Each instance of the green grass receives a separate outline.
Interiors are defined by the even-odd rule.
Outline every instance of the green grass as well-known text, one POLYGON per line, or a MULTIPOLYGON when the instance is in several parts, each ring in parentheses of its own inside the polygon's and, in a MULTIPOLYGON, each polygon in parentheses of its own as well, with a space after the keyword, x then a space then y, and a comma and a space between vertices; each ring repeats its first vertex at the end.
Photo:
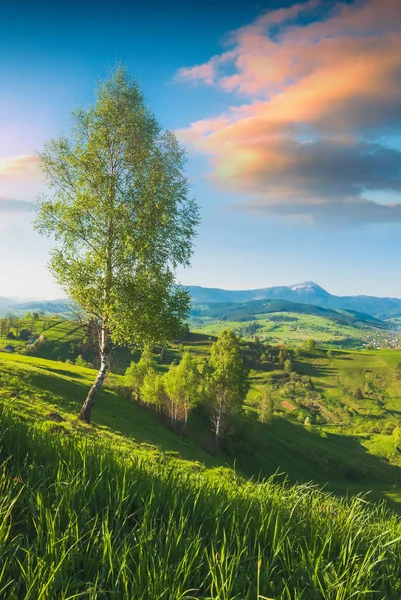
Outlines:
POLYGON ((145 410, 116 391, 124 382, 121 376, 109 373, 106 385, 98 397, 94 410, 94 426, 87 428, 76 420, 76 416, 96 375, 94 370, 39 358, 16 355, 0 354, 0 399, 12 404, 15 410, 30 421, 41 422, 45 421, 49 427, 55 427, 54 423, 48 421, 47 415, 52 412, 57 412, 66 420, 60 426, 68 431, 83 432, 87 435, 89 431, 106 439, 112 439, 118 446, 126 446, 129 452, 139 444, 145 443, 159 451, 179 451, 181 456, 188 460, 197 460, 202 459, 205 464, 212 465, 220 464, 210 455, 202 452, 195 443, 172 432, 150 412, 145 410))
MULTIPOLYGON (((230 434, 233 448, 227 448, 229 455, 222 452, 217 462, 211 455, 214 446, 209 425, 202 411, 195 411, 190 418, 187 438, 175 435, 154 415, 116 393, 116 389, 125 382, 116 374, 110 374, 106 388, 95 405, 94 420, 99 432, 105 436, 118 436, 118 445, 148 443, 163 451, 178 452, 183 459, 199 461, 209 466, 217 464, 234 465, 246 477, 269 476, 277 471, 286 472, 292 482, 314 481, 342 494, 371 491, 373 496, 401 500, 401 454, 394 450, 392 430, 401 420, 401 381, 396 378, 394 368, 399 361, 400 353, 395 350, 365 351, 335 351, 330 359, 324 349, 295 359, 294 366, 297 373, 309 377, 313 384, 313 403, 319 419, 315 425, 306 428, 302 425, 307 417, 315 421, 315 414, 308 406, 310 391, 300 393, 287 387, 287 377, 277 365, 263 363, 252 368, 250 374, 251 387, 245 405, 246 417, 236 423, 230 434), (268 424, 257 423, 259 395, 267 384, 274 398, 276 417, 268 424), (363 391, 363 400, 356 401, 354 394, 359 386, 363 391), (364 393, 367 383, 373 386, 371 393, 364 393), (287 410, 287 400, 296 410, 287 410)), ((15 400, 19 410, 36 418, 43 418, 51 410, 59 412, 70 422, 75 422, 75 416, 95 376, 95 372, 54 360, 65 350, 65 356, 70 356, 70 344, 79 342, 84 333, 75 322, 53 319, 45 332, 48 343, 38 352, 52 360, 28 356, 0 354, 0 374, 7 371, 11 377, 23 380, 27 378, 26 390, 15 400)), ((209 356, 211 341, 205 336, 193 334, 184 344, 200 364, 209 356)), ((160 372, 166 371, 173 360, 180 356, 177 343, 166 350, 164 362, 156 365, 160 372)), ((122 372, 131 359, 139 359, 139 351, 132 355, 128 349, 122 349, 117 356, 117 370, 122 372)))
MULTIPOLYGON (((253 417, 255 395, 263 382, 284 376, 276 367, 251 371, 252 385, 246 416, 233 427, 242 444, 236 454, 214 457, 203 450, 206 422, 197 410, 190 418, 188 438, 174 434, 156 415, 140 407, 121 392, 123 377, 112 373, 93 410, 93 425, 77 422, 76 415, 96 371, 42 358, 0 353, 0 599, 52 600, 133 598, 137 599, 274 600, 303 600, 394 599, 401 597, 401 527, 399 518, 381 504, 372 505, 358 493, 370 491, 369 499, 386 498, 394 508, 401 499, 401 470, 393 456, 392 435, 357 430, 368 418, 357 413, 351 422, 308 427, 279 416, 266 425, 253 417), (55 423, 51 413, 58 413, 64 420, 55 423), (278 470, 289 474, 269 477, 278 470), (314 485, 325 485, 324 493, 314 485)), ((363 384, 366 378, 387 374, 398 362, 390 351, 364 353, 342 352, 329 359, 321 351, 298 360, 296 369, 309 375, 334 406, 344 379, 350 387, 363 384)), ((199 361, 207 357, 209 344, 199 337, 187 344, 199 361)), ((395 394, 384 401, 396 404, 399 382, 393 378, 386 389, 395 394)), ((170 357, 178 355, 175 346, 170 357)))
POLYGON ((399 519, 380 506, 369 507, 363 499, 340 500, 309 485, 290 487, 270 480, 257 484, 241 479, 232 471, 220 468, 205 470, 192 463, 184 464, 141 447, 128 453, 111 439, 67 433, 59 427, 43 430, 39 422, 23 420, 8 408, 3 408, 0 420, 0 551, 1 557, 0 596, 9 599, 44 600, 136 598, 145 599, 261 600, 265 598, 318 600, 375 599, 397 599, 401 593, 401 528, 399 519))
MULTIPOLYGON (((349 347, 361 347, 367 343, 379 343, 379 345, 387 345, 386 339, 390 336, 388 332, 374 327, 362 324, 355 325, 335 322, 331 319, 320 316, 286 312, 277 312, 265 314, 256 314, 247 320, 240 321, 223 319, 213 319, 207 316, 194 318, 192 323, 195 331, 208 335, 218 335, 224 329, 228 327, 234 330, 246 339, 251 339, 255 333, 262 339, 274 344, 283 343, 295 346, 303 343, 312 337, 322 344, 349 347), (256 324, 257 329, 251 329, 256 324)), ((399 334, 394 331, 391 335, 392 339, 398 338, 399 334)))
POLYGON ((153 452, 176 453, 179 458, 209 467, 234 466, 241 475, 250 478, 270 476, 278 471, 286 473, 291 482, 316 482, 339 494, 371 492, 371 497, 398 500, 401 490, 401 470, 396 461, 389 461, 386 453, 393 452, 392 435, 359 437, 339 426, 309 427, 278 417, 266 424, 258 422, 252 413, 253 408, 249 407, 250 414, 234 424, 232 435, 236 449, 228 455, 222 450, 217 458, 211 455, 214 447, 212 434, 207 421, 200 411, 195 411, 190 417, 186 438, 174 433, 153 413, 144 409, 118 392, 124 382, 120 375, 110 374, 93 411, 93 425, 88 429, 76 420, 76 416, 95 375, 94 370, 48 360, 17 355, 0 354, 0 396, 7 404, 11 403, 17 413, 30 421, 40 423, 46 428, 54 428, 71 433, 109 440, 129 453, 142 444, 148 444, 153 452), (66 420, 60 424, 54 423, 47 418, 50 412, 57 412, 66 420))

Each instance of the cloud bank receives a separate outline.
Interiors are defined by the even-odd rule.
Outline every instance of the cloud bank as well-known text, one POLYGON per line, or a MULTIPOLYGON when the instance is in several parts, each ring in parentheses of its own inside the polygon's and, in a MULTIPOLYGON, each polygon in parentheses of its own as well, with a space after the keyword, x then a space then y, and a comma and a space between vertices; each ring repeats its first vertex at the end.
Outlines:
POLYGON ((401 5, 398 0, 359 0, 351 4, 310 0, 305 3, 263 14, 256 21, 229 34, 224 52, 211 58, 206 64, 179 69, 177 80, 218 87, 229 94, 232 101, 223 114, 195 122, 178 133, 182 141, 210 156, 213 180, 225 189, 245 194, 248 200, 239 208, 277 216, 316 220, 369 223, 401 220, 401 207, 397 204, 380 204, 367 199, 369 192, 399 195, 401 191, 401 5))

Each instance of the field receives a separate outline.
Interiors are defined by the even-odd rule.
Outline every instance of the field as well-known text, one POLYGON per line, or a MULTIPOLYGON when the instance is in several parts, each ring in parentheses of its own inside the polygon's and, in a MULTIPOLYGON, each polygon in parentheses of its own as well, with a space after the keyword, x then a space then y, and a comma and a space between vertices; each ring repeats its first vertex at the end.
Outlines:
MULTIPOLYGON (((266 359, 258 358, 258 343, 243 341, 244 358, 250 365, 250 388, 241 418, 234 423, 229 438, 215 457, 209 424, 201 407, 191 413, 186 436, 173 432, 163 418, 129 399, 122 373, 131 360, 139 360, 139 349, 121 349, 93 411, 93 425, 82 424, 75 417, 97 371, 73 364, 82 351, 87 361, 92 357, 86 330, 79 323, 50 318, 35 325, 37 335, 45 335, 41 343, 26 355, 27 341, 16 340, 14 353, 0 352, 0 460, 0 549, 3 567, 0 573, 0 597, 40 599, 105 598, 236 600, 295 599, 399 598, 401 591, 399 566, 401 530, 397 514, 401 508, 401 455, 394 447, 393 429, 400 423, 401 381, 398 377, 399 352, 395 350, 351 351, 319 348, 300 352, 288 349, 293 371, 285 372, 273 345, 266 359), (259 420, 261 392, 268 388, 275 410, 266 423, 259 420), (384 501, 389 508, 371 503, 384 501)), ((153 349, 158 371, 163 372, 188 349, 200 366, 208 358, 213 338, 194 332, 163 350, 153 349)))
POLYGON ((301 344, 312 337, 320 342, 345 343, 349 340, 357 340, 362 341, 367 334, 367 329, 358 329, 350 325, 340 325, 322 317, 306 315, 301 315, 294 313, 273 313, 269 315, 255 315, 255 319, 251 321, 232 321, 228 323, 224 321, 213 322, 200 327, 198 326, 195 331, 209 335, 217 335, 228 326, 247 339, 256 334, 264 340, 274 343, 282 343, 301 344))
MULTIPOLYGON (((235 471, 227 467, 230 459, 222 453, 217 459, 202 450, 194 440, 175 435, 163 423, 118 392, 121 376, 112 375, 94 410, 94 426, 77 423, 75 414, 95 371, 89 369, 33 357, 0 354, 1 389, 0 548, 2 559, 0 575, 0 597, 50 600, 80 598, 193 599, 216 600, 311 599, 386 598, 395 600, 401 594, 400 547, 401 531, 399 519, 381 507, 369 507, 363 498, 341 499, 307 485, 291 486, 279 483, 279 477, 255 484, 242 477, 239 464, 235 471)), ((324 473, 299 446, 308 442, 309 451, 320 455, 327 444, 326 455, 362 457, 362 448, 354 440, 334 434, 323 439, 321 434, 277 418, 274 425, 256 424, 265 429, 267 446, 264 450, 273 469, 281 454, 284 463, 298 471, 324 473)), ((400 470, 368 455, 365 462, 378 470, 369 477, 381 474, 382 482, 400 470)), ((244 451, 248 469, 252 466, 252 457, 244 451)))
MULTIPOLYGON (((209 466, 225 465, 234 466, 245 477, 270 476, 278 471, 286 474, 291 482, 314 481, 340 494, 370 492, 373 498, 385 497, 391 501, 401 500, 401 456, 394 448, 392 431, 398 425, 401 393, 401 381, 397 379, 394 368, 398 362, 398 352, 389 350, 365 352, 335 351, 330 359, 324 349, 294 359, 294 373, 290 376, 283 371, 279 364, 257 363, 250 370, 250 388, 245 405, 245 416, 236 423, 230 436, 230 446, 224 446, 217 459, 212 455, 213 441, 208 422, 201 410, 194 411, 190 418, 187 437, 176 435, 156 415, 142 408, 119 392, 124 386, 124 378, 118 373, 109 374, 107 387, 95 406, 94 421, 100 436, 120 436, 117 444, 151 444, 157 451, 176 452, 185 460, 194 460, 209 466), (274 404, 274 416, 265 424, 258 420, 260 395, 265 387, 269 388, 274 404), (357 402, 354 391, 362 387, 365 396, 357 402), (312 389, 304 388, 301 377, 312 382, 312 389), (368 381, 371 388, 365 392, 368 381), (304 425, 306 418, 311 424, 304 425)), ((66 420, 59 426, 66 430, 75 425, 75 416, 95 375, 94 370, 55 360, 23 355, 2 353, 0 357, 0 371, 3 383, 8 379, 16 382, 18 392, 12 402, 17 412, 38 420, 43 420, 50 428, 58 426, 45 418, 48 413, 57 412, 66 420)), ((208 357, 211 341, 200 336, 191 335, 189 340, 173 345, 165 351, 164 363, 155 355, 158 370, 165 371, 183 350, 189 350, 200 364, 208 357)), ((64 322, 47 329, 55 339, 37 350, 54 359, 68 349, 73 338, 77 344, 79 330, 75 323, 64 322)), ((139 351, 126 351, 125 360, 139 359, 139 351)))
MULTIPOLYGON (((186 598, 239 600, 292 599, 400 598, 401 575, 398 571, 401 531, 397 515, 401 510, 401 453, 395 448, 393 430, 400 425, 401 397, 400 352, 393 349, 355 351, 343 349, 285 350, 292 361, 292 372, 286 372, 278 359, 280 346, 266 346, 267 358, 258 357, 258 342, 243 340, 242 349, 250 368, 250 386, 242 417, 236 421, 216 457, 213 451, 213 436, 202 406, 191 413, 186 436, 173 432, 163 417, 131 400, 126 391, 123 373, 130 361, 140 359, 140 349, 121 348, 94 409, 92 426, 76 421, 77 413, 97 370, 73 364, 82 352, 87 361, 94 355, 86 343, 87 331, 81 324, 53 317, 36 324, 36 334, 45 336, 32 355, 23 354, 30 342, 15 340, 16 353, 0 352, 1 505, 0 542, 4 568, 0 573, 0 598, 72 598, 186 598), (266 423, 260 420, 261 394, 268 389, 274 409, 266 423)), ((162 351, 153 349, 158 371, 164 372, 188 349, 200 366, 208 358, 213 337, 193 332, 162 351)))
POLYGON ((294 346, 302 344, 308 339, 313 338, 323 345, 329 346, 362 348, 369 345, 376 347, 398 347, 400 336, 398 329, 399 325, 395 324, 388 329, 379 328, 365 323, 341 323, 322 316, 287 312, 273 312, 268 314, 256 313, 250 318, 236 321, 205 316, 192 318, 191 323, 193 330, 203 334, 216 336, 224 329, 229 327, 235 330, 237 334, 246 339, 251 340, 256 334, 264 341, 272 343, 282 343, 294 346))

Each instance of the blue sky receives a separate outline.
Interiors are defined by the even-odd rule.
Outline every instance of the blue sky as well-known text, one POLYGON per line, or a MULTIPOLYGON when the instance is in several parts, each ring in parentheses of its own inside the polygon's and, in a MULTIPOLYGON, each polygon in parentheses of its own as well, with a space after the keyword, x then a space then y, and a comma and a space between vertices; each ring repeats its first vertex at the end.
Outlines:
POLYGON ((401 280, 398 276, 401 251, 400 219, 401 164, 400 61, 397 57, 401 31, 401 14, 394 1, 379 0, 339 3, 309 0, 296 9, 293 2, 204 2, 196 7, 192 3, 100 2, 2 1, 0 28, 0 230, 0 296, 53 297, 60 295, 45 267, 50 243, 31 230, 32 215, 14 201, 31 201, 42 187, 30 159, 48 137, 58 135, 69 127, 68 110, 91 103, 97 79, 105 75, 106 67, 120 61, 139 78, 148 102, 163 126, 176 131, 189 152, 188 173, 203 214, 191 269, 179 272, 182 283, 236 289, 295 283, 312 279, 333 293, 401 296, 401 280))

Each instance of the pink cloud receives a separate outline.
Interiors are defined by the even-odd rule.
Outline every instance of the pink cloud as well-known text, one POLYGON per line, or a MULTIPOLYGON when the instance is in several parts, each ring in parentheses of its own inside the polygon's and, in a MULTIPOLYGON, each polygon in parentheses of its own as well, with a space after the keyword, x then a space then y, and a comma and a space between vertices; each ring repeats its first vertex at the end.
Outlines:
POLYGON ((184 67, 178 70, 176 76, 176 81, 187 81, 205 84, 214 84, 217 76, 219 66, 226 64, 235 58, 235 53, 230 51, 231 52, 225 52, 220 55, 213 56, 210 60, 203 64, 190 67, 184 67))
POLYGON ((39 157, 35 155, 18 155, 20 156, 15 156, 0 158, 0 179, 13 179, 18 180, 25 179, 42 180, 42 174, 40 164, 39 157))
MULTIPOLYGON (((307 25, 298 25, 294 19, 302 12, 312 14, 322 3, 312 1, 264 14, 252 24, 231 33, 229 38, 232 48, 203 65, 186 69, 186 79, 206 81, 205 74, 209 73, 208 81, 228 92, 240 94, 246 101, 240 106, 228 106, 224 114, 194 123, 178 133, 182 139, 211 157, 212 177, 219 185, 258 196, 258 203, 293 202, 302 194, 303 202, 309 198, 311 204, 332 202, 333 196, 342 197, 357 211, 364 204, 363 193, 366 189, 400 191, 400 152, 380 147, 379 138, 387 132, 401 133, 401 2, 393 0, 367 0, 353 4, 335 3, 325 15, 307 25), (225 73, 225 65, 230 65, 230 74, 225 73), (273 24, 276 28, 274 35, 270 32, 273 24), (353 173, 347 166, 354 165, 353 173)), ((369 214, 379 217, 384 211, 375 212, 370 208, 369 214)))

